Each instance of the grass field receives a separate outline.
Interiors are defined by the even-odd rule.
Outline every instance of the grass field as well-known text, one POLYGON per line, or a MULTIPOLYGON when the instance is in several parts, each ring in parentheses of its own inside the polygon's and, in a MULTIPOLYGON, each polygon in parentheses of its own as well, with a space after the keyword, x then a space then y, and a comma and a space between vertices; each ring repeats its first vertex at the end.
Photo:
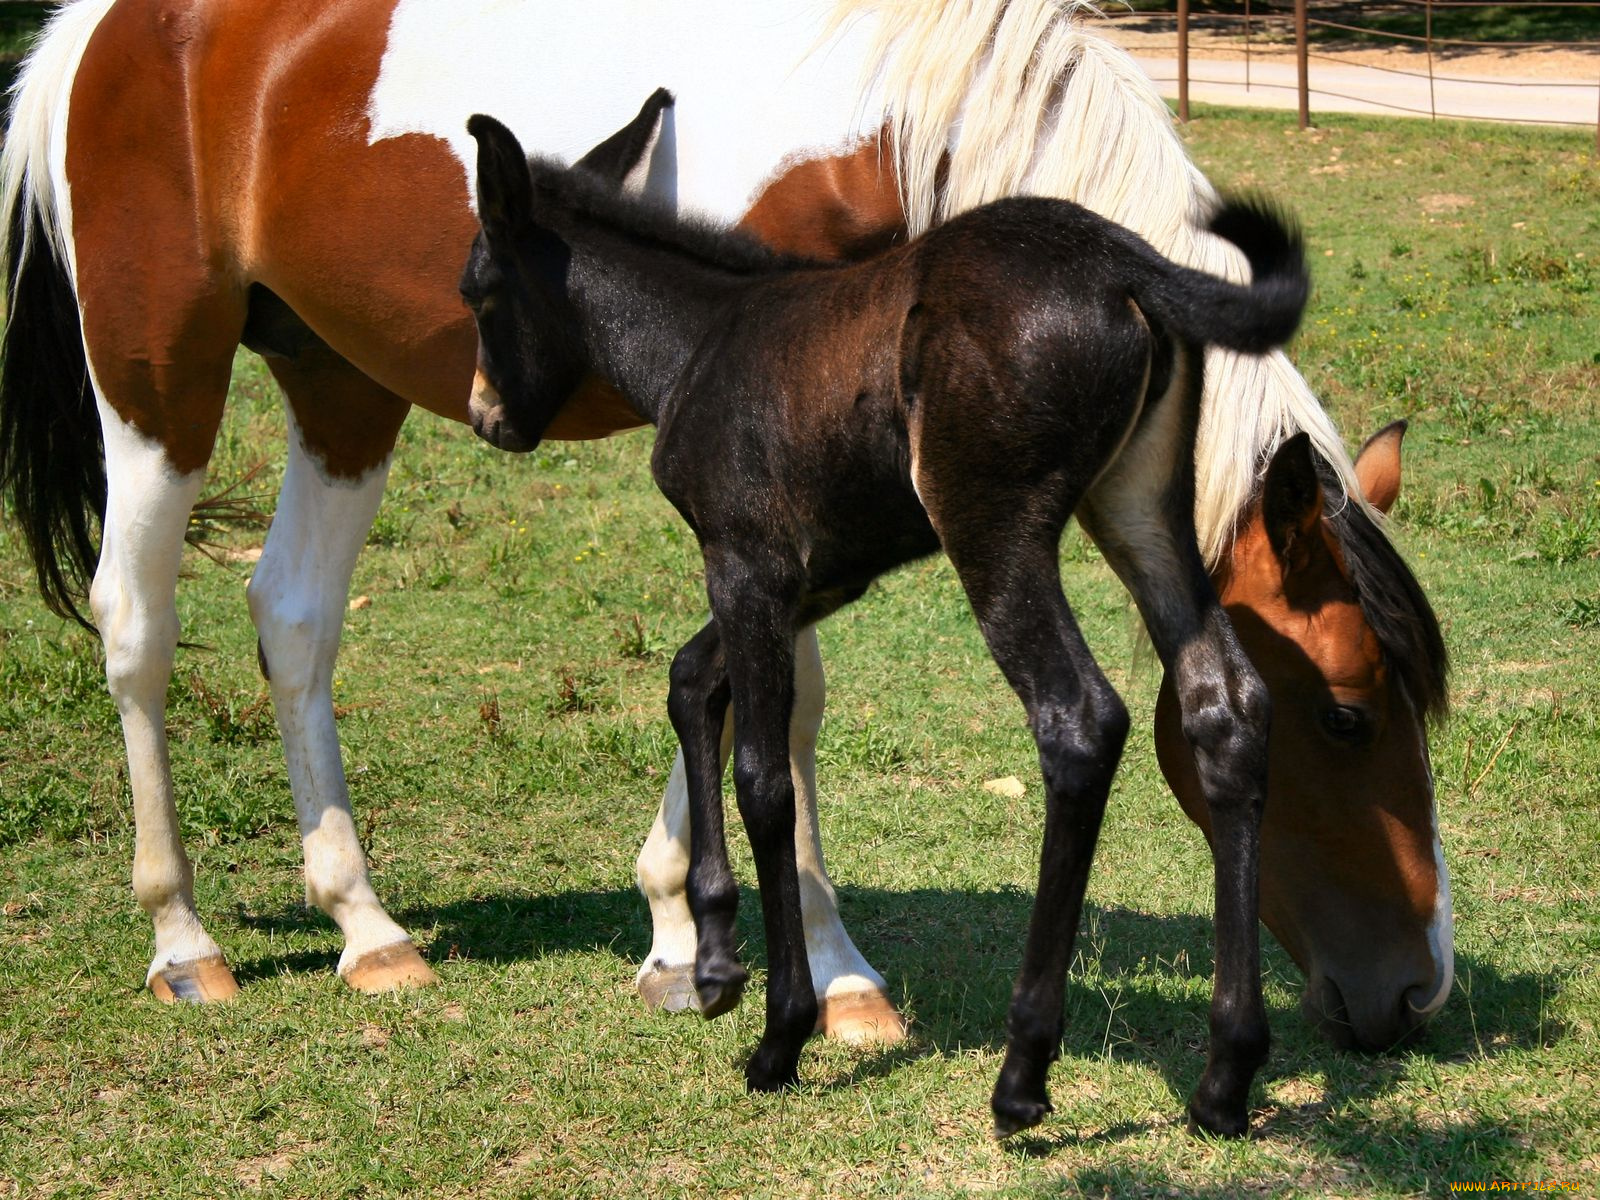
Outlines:
MULTIPOLYGON (((141 990, 150 931, 128 888, 132 835, 121 741, 96 641, 44 613, 14 533, 0 524, 0 1138, 0 1196, 880 1195, 1448 1195, 1450 1181, 1562 1180, 1600 1189, 1599 1101, 1600 423, 1599 169, 1581 134, 1335 118, 1304 135, 1283 114, 1206 112, 1188 130, 1193 152, 1216 179, 1281 195, 1307 223, 1318 289, 1296 356, 1352 441, 1398 415, 1413 419, 1395 531, 1440 612, 1455 659, 1454 715, 1433 742, 1442 826, 1455 887, 1458 985, 1446 1009, 1415 1048, 1372 1058, 1333 1051, 1297 1015, 1298 972, 1274 944, 1264 954, 1275 1049, 1255 1092, 1256 1137, 1240 1145, 1194 1140, 1177 1119, 1200 1069, 1210 983, 1209 858, 1159 781, 1148 730, 1156 675, 1137 663, 1124 596, 1075 534, 1063 550, 1068 596, 1136 718, 1093 877, 1050 1121, 1029 1136, 994 1144, 987 1109, 1036 861, 1041 802, 985 793, 987 778, 1038 773, 1019 707, 987 658, 949 568, 933 562, 894 575, 822 631, 832 690, 821 752, 825 835, 846 921, 916 1023, 909 1044, 878 1054, 813 1043, 797 1094, 746 1097, 739 1068, 760 1026, 761 974, 742 1010, 715 1023, 644 1013, 631 988, 649 933, 631 871, 674 750, 662 703, 666 660, 704 614, 693 541, 651 488, 641 436, 508 458, 423 415, 406 429, 384 509, 360 564, 335 687, 351 785, 379 891, 424 944, 444 983, 424 994, 352 996, 332 974, 339 947, 330 922, 302 905, 297 833, 242 595, 259 530, 214 530, 230 561, 193 556, 179 598, 187 638, 169 694, 175 768, 202 909, 246 989, 235 1004, 168 1010, 141 990)), ((260 490, 272 491, 283 439, 275 394, 258 362, 242 354, 216 464, 219 485, 268 457, 260 490)), ((746 956, 763 961, 755 904, 745 893, 746 956)))

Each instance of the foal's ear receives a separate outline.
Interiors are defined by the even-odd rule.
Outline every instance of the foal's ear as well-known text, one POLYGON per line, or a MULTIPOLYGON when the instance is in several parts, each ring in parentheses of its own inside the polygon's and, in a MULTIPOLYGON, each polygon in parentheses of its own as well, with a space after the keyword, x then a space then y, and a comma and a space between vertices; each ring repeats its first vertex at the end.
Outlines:
POLYGON ((478 144, 477 173, 478 215, 485 231, 492 237, 510 234, 531 220, 533 205, 532 179, 527 159, 518 141, 508 128, 493 118, 477 113, 468 120, 467 128, 478 144))
POLYGON ((664 111, 676 103, 673 94, 665 88, 658 88, 646 101, 632 121, 579 158, 573 166, 584 168, 619 187, 638 164, 654 139, 664 111))
POLYGON ((1363 493, 1370 504, 1381 512, 1388 513, 1399 495, 1401 488, 1401 449, 1404 435, 1407 430, 1407 422, 1402 419, 1392 423, 1375 434, 1364 443, 1355 460, 1355 472, 1363 493))
POLYGON ((1308 566, 1316 552, 1325 546, 1321 528, 1323 509, 1322 489, 1316 470, 1309 436, 1302 432, 1288 439, 1279 447, 1269 465, 1263 485, 1262 518, 1271 547, 1287 576, 1308 566))

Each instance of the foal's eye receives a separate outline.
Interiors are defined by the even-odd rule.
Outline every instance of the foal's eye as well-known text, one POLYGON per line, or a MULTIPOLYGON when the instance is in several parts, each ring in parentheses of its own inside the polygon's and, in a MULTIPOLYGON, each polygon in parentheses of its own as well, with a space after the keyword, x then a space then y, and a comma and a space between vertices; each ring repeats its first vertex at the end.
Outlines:
POLYGON ((1360 709, 1348 706, 1336 705, 1324 711, 1322 715, 1322 723, 1325 730, 1330 736, 1342 742, 1355 743, 1364 739, 1369 731, 1369 721, 1367 715, 1360 709))

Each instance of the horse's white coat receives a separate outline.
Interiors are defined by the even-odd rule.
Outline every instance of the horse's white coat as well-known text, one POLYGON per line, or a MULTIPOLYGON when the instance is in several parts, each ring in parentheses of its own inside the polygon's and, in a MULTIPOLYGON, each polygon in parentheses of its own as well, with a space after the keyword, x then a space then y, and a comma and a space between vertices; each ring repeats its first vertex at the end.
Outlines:
POLYGON ((342 628, 344 603, 356 559, 379 508, 389 468, 388 459, 355 482, 331 479, 303 446, 291 407, 285 405, 290 431, 288 460, 274 519, 260 560, 247 588, 250 613, 259 633, 303 843, 307 899, 338 923, 346 940, 339 967, 344 970, 370 952, 410 938, 386 913, 370 885, 363 850, 353 821, 332 708, 332 676, 342 628))
POLYGON ((744 214, 783 159, 823 157, 849 148, 859 137, 858 113, 874 111, 857 100, 865 40, 857 29, 819 45, 829 5, 823 0, 698 0, 670 5, 640 0, 584 0, 580 3, 507 3, 501 0, 400 0, 394 11, 385 55, 369 104, 370 140, 421 132, 445 139, 466 170, 464 187, 473 192, 476 146, 464 128, 469 115, 483 111, 509 126, 529 151, 573 160, 631 120, 644 100, 659 86, 673 90, 676 101, 653 159, 649 187, 681 208, 731 221, 744 214))

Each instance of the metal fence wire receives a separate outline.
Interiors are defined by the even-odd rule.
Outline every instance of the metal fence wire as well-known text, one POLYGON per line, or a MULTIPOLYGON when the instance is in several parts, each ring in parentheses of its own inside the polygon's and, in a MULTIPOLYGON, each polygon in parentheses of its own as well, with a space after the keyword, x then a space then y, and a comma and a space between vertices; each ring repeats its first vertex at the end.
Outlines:
POLYGON ((1217 8, 1179 0, 1165 11, 1141 5, 1139 11, 1119 13, 1109 5, 1106 14, 1116 20, 1175 18, 1179 118, 1188 121, 1190 83, 1232 82, 1193 76, 1190 60, 1192 18, 1200 18, 1208 30, 1234 28, 1243 58, 1244 88, 1292 88, 1296 91, 1300 127, 1310 126, 1312 99, 1355 101, 1371 108, 1432 117, 1559 125, 1593 125, 1600 153, 1600 3, 1575 3, 1564 0, 1499 5, 1485 0, 1392 0, 1384 4, 1316 3, 1312 0, 1245 0, 1217 8), (1499 10, 1495 16, 1529 10, 1564 10, 1575 18, 1565 27, 1593 35, 1556 40, 1481 40, 1437 35, 1434 18, 1458 15, 1445 10, 1499 10), (1477 51, 1562 50, 1593 54, 1586 78, 1534 79, 1458 74, 1449 69, 1451 59, 1477 51), (1541 115, 1523 110, 1514 115, 1455 111, 1440 99, 1441 85, 1471 84, 1484 89, 1505 89, 1508 98, 1519 89, 1540 89, 1539 96, 1592 95, 1581 118, 1564 102, 1563 112, 1541 115), (1348 56, 1320 50, 1330 35, 1376 46, 1404 46, 1420 53, 1416 69, 1398 65, 1352 62, 1348 56), (1294 85, 1252 77, 1252 66, 1265 55, 1280 52, 1291 40, 1296 64, 1294 85), (1356 71, 1381 76, 1411 77, 1419 82, 1415 101, 1387 98, 1377 89, 1362 93, 1356 71), (1422 33, 1398 32, 1370 22, 1373 15, 1404 16, 1409 9, 1422 18, 1422 33), (1338 80, 1327 71, 1318 82, 1316 64, 1339 64, 1338 80), (1426 80, 1426 103, 1421 102, 1421 82, 1426 80))

